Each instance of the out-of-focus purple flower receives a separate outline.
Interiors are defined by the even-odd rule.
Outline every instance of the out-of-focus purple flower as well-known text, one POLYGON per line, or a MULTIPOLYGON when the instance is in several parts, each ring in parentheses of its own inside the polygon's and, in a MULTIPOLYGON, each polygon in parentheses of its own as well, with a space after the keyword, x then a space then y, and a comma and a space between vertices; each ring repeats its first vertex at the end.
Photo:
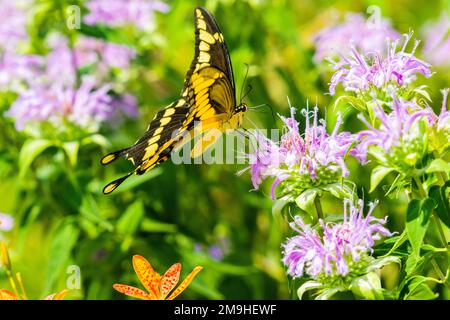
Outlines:
POLYGON ((77 55, 75 51, 70 49, 66 38, 61 35, 56 33, 48 37, 48 44, 51 49, 50 53, 46 57, 46 69, 44 83, 57 84, 61 86, 68 86, 70 87, 75 85, 77 81, 77 69, 82 65, 77 62, 77 55))
POLYGON ((45 64, 43 57, 35 55, 22 55, 9 52, 0 53, 0 86, 1 90, 5 90, 20 91, 23 87, 35 82, 42 77, 45 64))
POLYGON ((11 231, 14 226, 14 221, 13 217, 7 214, 1 213, 0 214, 0 231, 11 231))
POLYGON ((194 244, 194 250, 199 253, 207 253, 213 260, 220 261, 222 260, 229 250, 229 246, 228 239, 224 238, 220 238, 218 243, 214 244, 210 246, 206 247, 199 243, 194 244))
POLYGON ((450 110, 447 110, 447 100, 449 91, 448 87, 447 89, 442 90, 443 98, 441 109, 439 116, 437 120, 437 130, 440 131, 444 131, 448 137, 449 139, 450 137, 450 110))
POLYGON ((58 125, 64 118, 69 121, 82 127, 93 127, 97 128, 101 122, 112 119, 119 112, 125 112, 129 113, 129 105, 122 110, 123 104, 114 102, 112 97, 107 92, 112 88, 108 83, 97 87, 92 79, 87 78, 83 78, 80 86, 77 90, 72 87, 64 87, 57 84, 50 87, 35 87, 21 94, 8 111, 7 116, 14 118, 17 131, 23 130, 26 123, 31 122, 49 121, 58 125))
POLYGON ((86 5, 89 11, 89 12, 84 18, 85 23, 92 25, 93 24, 105 24, 114 27, 120 27, 129 24, 133 24, 138 28, 144 30, 152 27, 154 23, 154 14, 156 11, 161 12, 166 12, 169 10, 169 6, 164 2, 157 0, 89 0, 86 5))
POLYGON ((363 210, 364 206, 363 201, 359 200, 357 206, 353 205, 351 201, 346 199, 344 203, 344 220, 340 223, 326 223, 320 220, 320 227, 323 235, 304 222, 296 215, 294 222, 290 224, 291 228, 300 234, 288 239, 284 246, 283 261, 287 268, 287 273, 294 278, 299 278, 306 274, 315 280, 322 277, 345 276, 355 270, 360 272, 367 264, 375 242, 383 236, 389 236, 393 234, 382 225, 387 221, 371 216, 376 203, 370 203, 368 214, 364 217, 363 210))
POLYGON ((272 188, 272 197, 275 197, 274 193, 276 186, 288 180, 293 180, 293 183, 302 185, 304 189, 313 186, 324 185, 335 182, 341 177, 347 177, 349 172, 344 162, 344 157, 347 153, 358 158, 359 154, 352 147, 356 140, 357 136, 346 132, 338 133, 341 122, 340 116, 331 135, 326 132, 326 125, 324 120, 319 120, 317 116, 318 108, 314 109, 311 116, 307 111, 303 109, 306 120, 306 126, 304 134, 300 135, 298 123, 294 117, 295 109, 291 108, 291 118, 281 117, 285 125, 286 133, 282 135, 280 143, 276 143, 260 134, 256 134, 258 146, 255 152, 248 155, 253 185, 257 189, 264 178, 271 177, 275 178, 272 188), (310 119, 312 117, 312 124, 310 119))
POLYGON ((103 40, 90 37, 79 37, 75 46, 77 61, 80 66, 83 66, 94 63, 104 63, 107 67, 126 68, 130 67, 130 62, 136 55, 135 50, 127 46, 106 42, 103 40))
POLYGON ((14 51, 16 48, 18 43, 28 39, 28 35, 26 29, 27 17, 27 13, 25 9, 29 4, 30 1, 25 0, 18 1, 0 0, 0 51, 14 51))
POLYGON ((218 261, 222 260, 224 256, 224 253, 222 249, 219 245, 213 245, 209 247, 208 250, 209 255, 215 260, 218 261))
POLYGON ((435 114, 433 109, 428 104, 425 109, 432 115, 430 117, 431 119, 429 128, 428 132, 429 152, 434 154, 443 155, 447 153, 450 149, 450 110, 447 110, 447 101, 449 90, 449 88, 442 90, 443 98, 441 109, 439 115, 435 114))
POLYGON ((450 50, 450 20, 449 16, 445 13, 443 13, 438 21, 433 22, 425 26, 423 31, 424 39, 424 44, 423 53, 432 64, 438 66, 450 66, 450 58, 449 54, 450 50))
POLYGON ((120 110, 123 114, 130 118, 134 118, 138 117, 139 113, 139 111, 137 105, 136 97, 130 94, 125 93, 125 94, 118 95, 113 98, 111 102, 111 104, 112 108, 116 110, 120 110))
POLYGON ((422 108, 417 104, 415 100, 409 101, 394 96, 392 103, 392 112, 388 114, 378 104, 374 110, 374 114, 381 124, 376 128, 370 124, 360 115, 360 119, 365 122, 369 129, 359 132, 359 138, 360 142, 359 149, 363 155, 369 153, 371 146, 375 147, 383 153, 386 163, 384 165, 389 166, 388 163, 392 165, 406 168, 413 167, 422 157, 425 151, 424 138, 426 134, 426 128, 420 125, 421 120, 425 120, 427 124, 432 124, 436 116, 431 108, 422 108))
POLYGON ((76 73, 78 69, 95 64, 95 76, 100 79, 105 77, 111 68, 119 68, 124 69, 129 67, 131 61, 136 55, 135 50, 127 46, 110 43, 95 38, 79 36, 73 48, 69 47, 67 39, 58 34, 54 34, 49 40, 49 45, 52 49, 47 58, 47 68, 46 73, 47 81, 51 83, 57 82, 62 85, 73 86, 76 82, 76 73))
POLYGON ((420 41, 415 41, 413 49, 410 53, 406 52, 406 48, 412 35, 408 33, 400 50, 398 50, 398 40, 388 43, 387 48, 387 52, 385 57, 379 52, 374 52, 366 54, 358 52, 355 47, 352 47, 350 55, 341 55, 341 59, 338 62, 332 61, 334 71, 329 88, 331 94, 335 95, 335 89, 340 82, 346 91, 357 92, 369 90, 371 87, 378 88, 382 88, 389 84, 393 84, 396 86, 405 86, 415 80, 417 74, 421 74, 427 77, 431 77, 430 65, 414 56, 415 51, 420 41))
POLYGON ((324 60, 324 58, 335 56, 338 54, 345 54, 349 53, 352 45, 357 49, 365 53, 380 51, 385 47, 386 39, 398 39, 400 36, 390 25, 388 21, 384 20, 378 22, 371 22, 367 21, 362 14, 353 14, 347 15, 344 23, 325 28, 316 34, 315 39, 316 52, 313 60, 318 62, 324 60))

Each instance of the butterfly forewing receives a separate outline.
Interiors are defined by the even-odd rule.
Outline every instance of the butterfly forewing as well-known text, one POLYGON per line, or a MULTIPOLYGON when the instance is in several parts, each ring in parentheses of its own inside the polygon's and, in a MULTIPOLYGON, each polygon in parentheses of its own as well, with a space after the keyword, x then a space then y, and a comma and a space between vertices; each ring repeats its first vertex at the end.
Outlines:
POLYGON ((228 50, 222 33, 217 23, 212 15, 205 9, 201 7, 197 7, 194 14, 195 18, 195 54, 189 70, 187 73, 183 91, 189 87, 191 78, 194 73, 205 67, 210 66, 217 68, 224 73, 227 79, 229 79, 231 87, 234 91, 234 81, 233 72, 228 50))

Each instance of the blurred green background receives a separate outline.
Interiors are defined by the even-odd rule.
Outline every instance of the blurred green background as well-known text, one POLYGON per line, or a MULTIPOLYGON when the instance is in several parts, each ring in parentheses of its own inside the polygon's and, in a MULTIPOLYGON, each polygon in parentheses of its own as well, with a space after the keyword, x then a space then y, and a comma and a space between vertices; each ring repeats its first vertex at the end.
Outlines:
MULTIPOLYGON (((98 162, 103 154, 131 145, 144 132, 149 121, 158 110, 177 99, 194 52, 194 34, 193 11, 196 5, 205 6, 215 15, 229 47, 239 96, 246 69, 245 63, 249 65, 248 82, 254 88, 246 99, 249 106, 269 104, 275 112, 286 116, 289 112, 287 96, 295 107, 304 107, 307 101, 318 104, 322 115, 327 115, 333 126, 332 97, 326 94, 331 73, 324 66, 313 63, 314 48, 312 38, 317 31, 329 25, 332 17, 351 12, 366 13, 367 8, 374 4, 380 7, 382 15, 391 21, 393 27, 402 33, 415 30, 417 39, 424 24, 437 19, 442 11, 449 9, 449 1, 326 1, 310 0, 294 1, 234 0, 186 1, 166 1, 171 9, 166 13, 157 13, 154 32, 144 35, 125 29, 100 35, 136 48, 138 56, 117 82, 137 97, 141 116, 117 126, 103 126, 100 133, 108 141, 102 146, 91 144, 80 147, 76 164, 69 162, 59 147, 48 148, 34 160, 29 169, 19 178, 20 150, 27 137, 15 131, 11 119, 1 118, 0 153, 0 212, 11 214, 15 220, 13 231, 0 233, 9 246, 14 269, 22 274, 29 297, 38 298, 66 287, 67 267, 74 264, 81 269, 82 288, 70 293, 70 297, 82 299, 118 299, 124 297, 112 289, 112 284, 120 282, 140 286, 131 266, 132 254, 144 255, 161 274, 172 264, 179 261, 183 264, 182 279, 198 264, 205 268, 180 297, 190 299, 287 299, 295 297, 294 284, 287 280, 281 261, 281 245, 291 233, 284 217, 273 215, 268 185, 253 192, 249 174, 235 175, 246 165, 175 165, 169 161, 141 177, 133 177, 109 197, 100 193, 105 184, 130 170, 131 164, 125 161, 103 168, 98 162)), ((393 231, 402 229, 406 200, 401 198, 383 200, 376 211, 381 215, 389 214, 388 228, 393 231)), ((37 30, 32 36, 32 52, 43 53, 42 39, 50 29, 64 28, 50 8, 35 22, 37 30)), ((275 128, 282 126, 267 107, 247 111, 244 128, 275 128)), ((383 192, 367 194, 371 166, 363 168, 350 161, 351 177, 361 188, 358 192, 367 199, 383 198, 383 192)), ((440 102, 439 90, 450 84, 449 71, 444 69, 436 73, 430 81, 432 98, 440 102)), ((395 269, 385 271, 383 280, 386 287, 395 287, 398 275, 395 269)), ((341 214, 342 204, 330 198, 324 205, 325 212, 341 214)), ((362 125, 350 115, 343 128, 354 132, 362 125)), ((0 268, 0 288, 9 288, 5 272, 0 268)), ((6 110, 11 101, 2 95, 1 111, 6 110)), ((78 33, 91 33, 91 28, 70 31, 75 38, 78 33)), ((57 1, 63 6, 73 3, 68 1, 57 1)))

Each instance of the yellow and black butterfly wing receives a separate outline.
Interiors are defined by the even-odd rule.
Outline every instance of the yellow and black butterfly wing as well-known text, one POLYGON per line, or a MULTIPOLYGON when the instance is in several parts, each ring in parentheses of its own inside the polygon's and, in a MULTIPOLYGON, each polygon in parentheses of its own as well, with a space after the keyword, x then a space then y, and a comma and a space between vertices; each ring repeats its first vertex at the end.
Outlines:
POLYGON ((183 93, 184 95, 191 85, 191 78, 193 74, 206 67, 213 67, 223 72, 228 80, 232 89, 234 98, 235 86, 232 66, 228 50, 222 33, 214 17, 204 7, 197 7, 194 14, 195 18, 195 51, 194 58, 188 71, 184 83, 183 93))
POLYGON ((197 7, 195 11, 195 32, 196 36, 195 55, 189 71, 187 73, 182 96, 186 98, 192 106, 187 119, 193 119, 195 123, 195 128, 190 136, 194 137, 201 134, 205 134, 203 138, 197 142, 191 153, 193 158, 201 154, 214 142, 217 135, 214 137, 208 136, 208 131, 212 129, 223 130, 223 124, 227 122, 233 113, 236 105, 235 94, 235 86, 233 72, 229 54, 224 38, 217 23, 212 15, 205 9, 201 7, 197 7))
MULTIPOLYGON (((108 184, 102 191, 106 194, 111 193, 125 180, 134 173, 142 174, 153 168, 157 164, 169 159, 174 147, 181 141, 185 134, 189 132, 191 138, 213 128, 221 129, 221 125, 230 115, 235 105, 235 91, 233 73, 228 51, 222 34, 212 15, 204 8, 198 7, 195 11, 195 54, 189 70, 186 76, 181 98, 158 112, 150 123, 146 132, 134 145, 128 148, 111 153, 102 158, 101 163, 105 165, 110 163, 121 157, 129 160, 135 165, 135 169, 126 175, 108 184)), ((204 148, 195 147, 195 156, 203 152, 204 148)))

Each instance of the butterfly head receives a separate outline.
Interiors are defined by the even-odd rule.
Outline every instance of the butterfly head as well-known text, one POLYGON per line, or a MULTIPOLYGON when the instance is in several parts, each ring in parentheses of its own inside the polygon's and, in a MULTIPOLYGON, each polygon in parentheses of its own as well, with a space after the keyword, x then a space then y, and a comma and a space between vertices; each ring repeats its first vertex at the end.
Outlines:
POLYGON ((246 104, 245 103, 241 103, 235 107, 234 111, 230 120, 230 123, 232 128, 236 128, 240 127, 243 121, 243 117, 248 108, 246 104))
POLYGON ((237 106, 236 106, 235 110, 235 114, 241 113, 245 113, 246 112, 248 108, 246 104, 242 102, 243 103, 241 103, 237 106))

